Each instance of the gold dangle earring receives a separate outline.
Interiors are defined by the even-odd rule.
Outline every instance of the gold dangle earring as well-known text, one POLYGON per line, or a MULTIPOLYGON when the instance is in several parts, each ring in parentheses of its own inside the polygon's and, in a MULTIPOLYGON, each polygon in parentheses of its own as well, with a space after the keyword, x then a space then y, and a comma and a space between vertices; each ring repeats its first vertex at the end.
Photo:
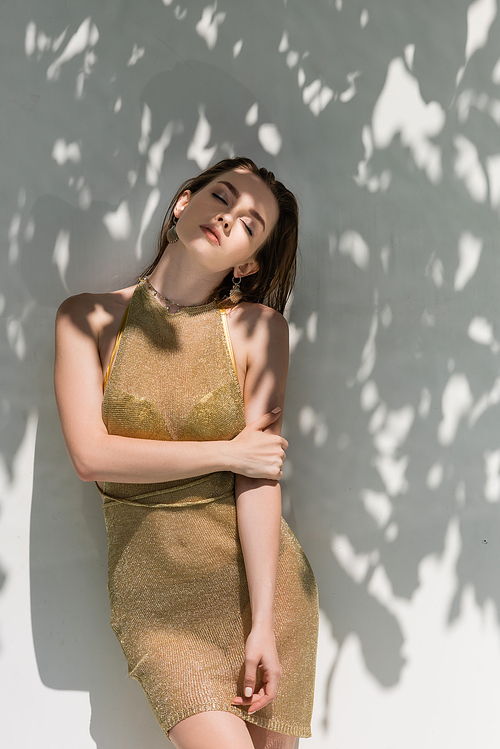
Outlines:
POLYGON ((172 244, 178 241, 179 238, 176 230, 176 226, 177 220, 174 216, 172 225, 171 225, 166 234, 166 238, 169 244, 172 244))
POLYGON ((229 297, 230 301, 235 305, 240 303, 243 295, 240 287, 241 283, 241 278, 236 278, 233 276, 232 280, 233 286, 230 292, 229 297))

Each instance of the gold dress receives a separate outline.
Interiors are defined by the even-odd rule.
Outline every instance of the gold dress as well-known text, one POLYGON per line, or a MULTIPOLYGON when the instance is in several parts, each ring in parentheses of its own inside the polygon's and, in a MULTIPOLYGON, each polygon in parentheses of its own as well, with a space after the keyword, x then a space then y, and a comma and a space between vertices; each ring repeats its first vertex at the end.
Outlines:
MULTIPOLYGON (((274 702, 249 717, 247 709, 230 705, 233 698, 242 694, 244 647, 251 625, 251 612, 243 558, 237 530, 233 472, 216 472, 190 479, 148 484, 105 483, 102 491, 108 539, 108 585, 111 607, 111 623, 126 656, 130 676, 140 681, 160 725, 166 733, 179 721, 204 710, 226 711, 265 728, 295 736, 310 737, 317 634, 317 590, 312 570, 295 536, 282 519, 275 607, 275 635, 283 673, 274 702)), ((115 360, 103 398, 103 419, 109 433, 135 438, 169 440, 230 440, 245 427, 243 402, 235 370, 225 312, 214 303, 169 313, 140 282, 135 290, 124 321, 115 360)))

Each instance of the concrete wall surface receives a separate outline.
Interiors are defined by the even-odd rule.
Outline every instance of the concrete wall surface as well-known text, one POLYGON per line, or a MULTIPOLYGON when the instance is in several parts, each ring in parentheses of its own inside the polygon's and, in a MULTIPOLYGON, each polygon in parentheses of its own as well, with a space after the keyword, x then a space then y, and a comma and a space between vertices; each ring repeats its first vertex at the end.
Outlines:
POLYGON ((168 746, 138 685, 127 678, 123 654, 109 626, 104 525, 97 491, 76 477, 62 442, 52 390, 53 326, 56 307, 69 294, 118 288, 131 282, 150 257, 166 204, 181 181, 227 155, 246 155, 273 170, 297 194, 301 208, 301 261, 298 282, 289 314, 292 353, 285 425, 290 444, 284 486, 284 512, 314 567, 320 589, 321 625, 313 738, 300 743, 309 749, 498 749, 500 730, 500 583, 500 325, 498 321, 500 264, 500 19, 496 0, 370 0, 178 0, 4 0, 0 5, 0 197, 0 649, 2 746, 8 749, 157 749, 168 746))

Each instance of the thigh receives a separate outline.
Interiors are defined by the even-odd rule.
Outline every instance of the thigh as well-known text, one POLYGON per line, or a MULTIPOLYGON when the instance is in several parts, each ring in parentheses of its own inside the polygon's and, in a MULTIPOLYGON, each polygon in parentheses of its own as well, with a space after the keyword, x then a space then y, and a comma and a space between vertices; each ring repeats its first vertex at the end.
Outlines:
POLYGON ((274 731, 268 730, 250 723, 246 723, 246 727, 252 739, 254 748, 257 749, 295 749, 297 740, 295 737, 282 734, 274 731))
POLYGON ((176 724, 169 732, 169 739, 177 749, 254 749, 254 744, 244 721, 234 714, 220 711, 209 711, 196 714, 185 719, 176 724))

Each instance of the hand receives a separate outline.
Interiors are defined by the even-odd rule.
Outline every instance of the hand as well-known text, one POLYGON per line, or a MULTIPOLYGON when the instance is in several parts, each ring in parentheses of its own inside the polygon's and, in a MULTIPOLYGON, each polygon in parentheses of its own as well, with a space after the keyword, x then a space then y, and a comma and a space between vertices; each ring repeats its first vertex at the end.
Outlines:
POLYGON ((231 704, 238 706, 249 706, 248 714, 250 715, 263 708, 275 698, 278 684, 281 674, 281 670, 276 647, 274 632, 270 629, 252 629, 247 639, 245 649, 244 679, 243 688, 244 696, 238 696, 233 699, 231 704))
POLYGON ((279 481, 283 476, 282 470, 284 461, 286 457, 285 451, 288 447, 288 442, 279 435, 269 433, 264 431, 278 419, 281 413, 279 408, 265 414, 249 424, 232 440, 226 444, 236 451, 234 458, 234 472, 252 478, 274 480, 279 481))

